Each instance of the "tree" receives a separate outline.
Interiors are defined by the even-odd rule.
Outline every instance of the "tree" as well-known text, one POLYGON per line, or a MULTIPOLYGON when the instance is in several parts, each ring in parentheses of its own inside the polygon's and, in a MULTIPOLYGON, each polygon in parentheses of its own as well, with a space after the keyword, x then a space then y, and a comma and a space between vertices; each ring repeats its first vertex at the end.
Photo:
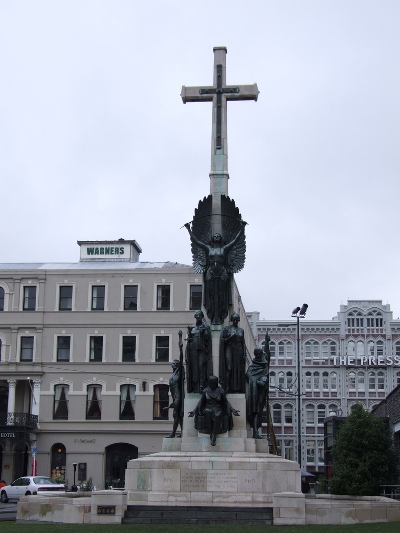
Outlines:
POLYGON ((365 410, 361 404, 356 404, 352 410, 351 415, 344 421, 337 434, 336 444, 333 449, 334 464, 333 469, 333 476, 330 483, 330 492, 334 494, 357 495, 378 495, 380 491, 379 485, 396 483, 397 475, 391 437, 388 426, 379 418, 365 410))

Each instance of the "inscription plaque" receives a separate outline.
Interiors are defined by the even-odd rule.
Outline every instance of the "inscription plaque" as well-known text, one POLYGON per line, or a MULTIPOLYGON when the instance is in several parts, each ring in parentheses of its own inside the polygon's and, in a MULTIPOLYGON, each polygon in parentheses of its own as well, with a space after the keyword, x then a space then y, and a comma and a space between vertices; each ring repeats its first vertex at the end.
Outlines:
POLYGON ((207 490, 207 471, 201 470, 186 470, 181 472, 181 491, 194 492, 202 492, 207 490))
POLYGON ((210 491, 236 492, 237 492, 238 481, 237 480, 237 472, 233 471, 228 471, 221 470, 217 471, 208 471, 207 482, 207 490, 210 491))
POLYGON ((116 506, 108 505, 98 505, 97 508, 97 514, 100 515, 115 515, 116 510, 116 506))

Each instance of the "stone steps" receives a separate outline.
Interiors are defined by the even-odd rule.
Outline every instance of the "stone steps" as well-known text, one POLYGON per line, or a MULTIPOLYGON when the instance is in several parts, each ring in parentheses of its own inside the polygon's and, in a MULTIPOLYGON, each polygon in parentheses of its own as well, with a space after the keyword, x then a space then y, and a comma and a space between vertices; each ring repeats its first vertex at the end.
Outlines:
POLYGON ((129 505, 122 520, 122 524, 219 524, 267 525, 272 525, 273 521, 273 509, 266 507, 229 507, 207 506, 174 506, 152 505, 129 505))

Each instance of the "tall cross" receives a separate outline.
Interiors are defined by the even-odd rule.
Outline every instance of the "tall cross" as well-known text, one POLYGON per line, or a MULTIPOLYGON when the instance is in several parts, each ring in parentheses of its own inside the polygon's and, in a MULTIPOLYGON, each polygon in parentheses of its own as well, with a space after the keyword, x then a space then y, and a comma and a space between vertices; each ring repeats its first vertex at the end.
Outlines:
MULTIPOLYGON (((213 214, 220 214, 220 194, 228 195, 228 181, 229 177, 228 168, 227 123, 227 101, 242 100, 257 100, 259 92, 257 84, 249 85, 226 85, 226 57, 227 51, 226 47, 214 47, 214 69, 213 86, 187 87, 183 86, 181 94, 183 102, 213 102, 212 127, 211 165, 210 178, 210 191, 213 196, 213 214)), ((214 231, 221 232, 220 223, 214 224, 214 231)))

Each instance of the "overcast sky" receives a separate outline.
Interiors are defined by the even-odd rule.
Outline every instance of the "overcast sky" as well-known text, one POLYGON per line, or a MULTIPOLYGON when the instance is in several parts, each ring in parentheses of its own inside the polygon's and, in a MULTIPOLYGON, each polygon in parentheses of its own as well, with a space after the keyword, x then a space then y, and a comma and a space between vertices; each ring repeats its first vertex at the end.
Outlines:
POLYGON ((209 193, 211 137, 211 103, 183 104, 180 97, 181 85, 212 85, 214 46, 227 46, 227 84, 259 84, 259 102, 228 102, 229 192, 248 224, 246 266, 236 277, 246 310, 259 310, 263 319, 287 319, 295 306, 309 303, 309 319, 331 319, 348 299, 380 299, 390 304, 396 319, 400 314, 400 246, 399 242, 400 164, 400 4, 399 0, 221 0, 217 1, 121 0, 0 0, 0 176, 2 192, 1 262, 75 262, 79 260, 77 240, 136 239, 142 248, 142 261, 174 261, 191 265, 189 236, 182 224, 192 219, 197 202, 209 193))

